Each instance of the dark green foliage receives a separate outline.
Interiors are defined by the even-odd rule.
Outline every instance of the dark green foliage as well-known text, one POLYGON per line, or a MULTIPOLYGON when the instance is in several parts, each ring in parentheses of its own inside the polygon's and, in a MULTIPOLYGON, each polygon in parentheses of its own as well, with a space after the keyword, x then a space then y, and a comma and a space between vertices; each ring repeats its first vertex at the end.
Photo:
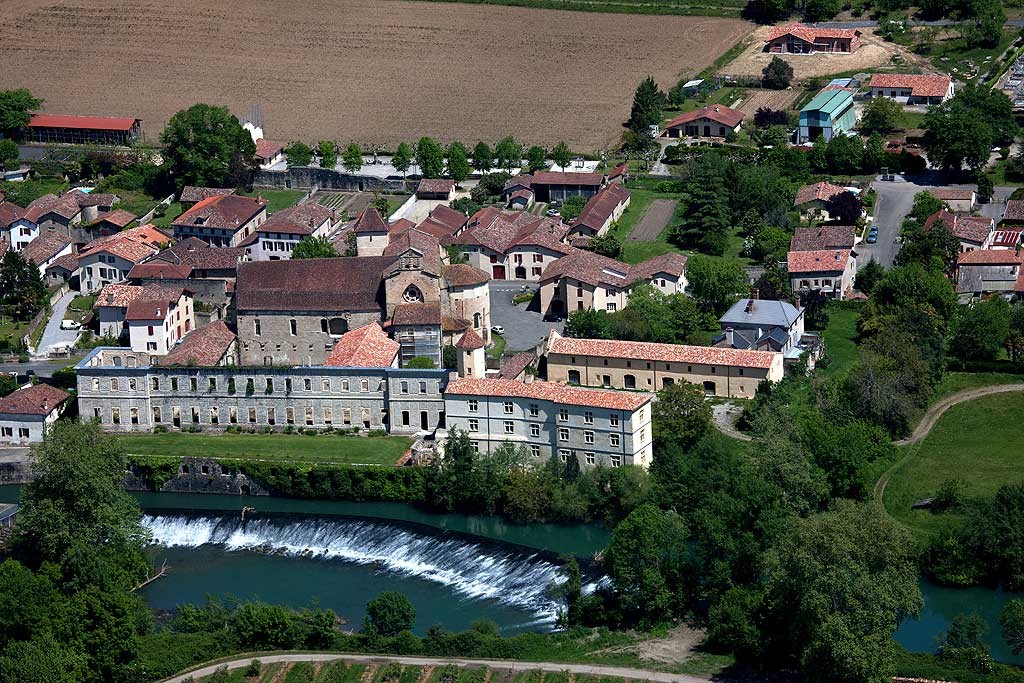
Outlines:
POLYGON ((865 133, 887 133, 904 128, 905 113, 902 106, 893 99, 885 97, 874 97, 865 105, 863 115, 859 123, 860 130, 865 133))
MULTIPOLYGON (((4 375, 0 375, 0 397, 8 395, 20 387, 16 375, 2 374, 4 375)), ((67 377, 66 368, 57 372, 65 373, 61 376, 61 380, 67 377)), ((71 374, 73 380, 77 378, 77 375, 72 368, 71 374)))
MULTIPOLYGON (((774 265, 781 261, 785 260, 789 247, 791 235, 788 231, 778 227, 763 225, 753 235, 753 248, 751 252, 751 257, 762 263, 774 265)), ((763 298, 770 299, 778 297, 762 294, 763 298)))
POLYGON ((563 169, 567 167, 571 160, 572 156, 571 152, 567 144, 564 141, 559 143, 551 150, 550 155, 554 163, 563 169))
POLYGON ((498 142, 494 150, 495 162, 497 166, 506 170, 510 174, 515 168, 520 168, 523 154, 522 145, 511 136, 507 136, 498 142))
POLYGON ((458 360, 458 351, 452 344, 447 344, 442 347, 442 367, 446 369, 456 368, 458 360))
POLYGON ((410 601, 400 593, 388 591, 382 593, 367 604, 366 615, 363 622, 363 633, 370 636, 392 637, 411 629, 415 620, 416 612, 410 601))
POLYGON ((424 178, 439 178, 443 175, 444 169, 444 151, 436 141, 429 137, 422 137, 416 146, 415 157, 416 162, 419 167, 420 175, 424 178))
POLYGON ((506 181, 511 177, 508 173, 500 172, 484 174, 480 179, 478 186, 487 192, 487 196, 496 196, 501 194, 504 188, 506 181))
POLYGON ((402 173, 404 177, 413 160, 414 154, 413 150, 408 143, 403 142, 398 145, 394 154, 391 159, 391 163, 394 168, 402 173))
MULTIPOLYGON (((342 164, 347 173, 358 173, 363 165, 363 158, 361 146, 353 142, 348 144, 344 150, 342 156, 342 164)), ((333 168, 332 165, 327 168, 333 168)))
POLYGON ((320 236, 306 236, 301 239, 293 249, 291 258, 296 259, 331 258, 339 256, 334 246, 326 237, 320 236))
POLYGON ((321 159, 321 167, 331 169, 336 168, 338 157, 338 152, 336 143, 329 140, 322 140, 318 143, 317 152, 321 159))
POLYGON ((793 296, 787 269, 775 262, 766 267, 764 271, 754 283, 752 289, 756 289, 760 298, 768 300, 791 300, 793 296))
POLYGON ((586 248, 589 250, 606 257, 617 259, 621 258, 623 249, 621 241, 613 234, 610 232, 603 235, 592 237, 586 248))
POLYGON ((197 104, 173 115, 161 135, 162 151, 163 158, 168 162, 176 184, 180 187, 186 185, 221 187, 240 186, 247 184, 254 166, 255 145, 248 131, 243 128, 236 117, 225 107, 219 107, 203 104, 197 104))
POLYGON ((36 264, 28 260, 19 252, 9 249, 0 261, 0 305, 3 313, 17 320, 31 320, 48 302, 46 289, 36 264))
POLYGON ((547 169, 546 152, 544 148, 539 146, 532 146, 527 149, 526 154, 527 167, 530 173, 547 169))
POLYGON ((450 203, 450 207, 465 214, 465 215, 470 216, 477 212, 482 206, 468 197, 461 197, 450 203))
POLYGON ((691 449, 707 432, 710 426, 712 413, 710 404, 706 401, 702 388, 686 382, 680 382, 658 390, 658 399, 652 407, 653 437, 656 449, 671 446, 685 450, 691 449))
POLYGON ((980 168, 989 159, 989 150, 993 145, 1004 144, 1016 135, 1018 128, 1009 100, 1003 92, 976 85, 968 85, 958 90, 955 96, 940 105, 929 108, 922 125, 926 132, 922 144, 931 162, 946 169, 959 171, 963 163, 974 169, 980 168))
POLYGON ((0 139, 0 170, 13 170, 18 167, 19 151, 17 145, 13 140, 7 139, 0 139))
POLYGON ((977 360, 993 360, 1003 349, 1010 331, 1011 306, 1001 297, 996 296, 984 301, 961 307, 951 326, 949 349, 952 354, 962 361, 977 360))
POLYGON ((611 316, 605 311, 589 308, 570 312, 565 325, 564 332, 565 336, 577 338, 606 339, 611 339, 611 316))
POLYGON ((632 132, 639 136, 649 136, 649 127, 654 126, 660 126, 662 119, 662 112, 665 102, 665 97, 652 77, 648 75, 636 89, 629 118, 626 125, 632 132))
POLYGON ((469 177, 471 170, 471 166, 468 159, 468 152, 463 144, 457 141, 453 141, 449 146, 446 152, 447 164, 447 172, 450 177, 455 180, 456 184, 461 184, 465 179, 469 177))
POLYGON ((737 262, 695 256, 690 258, 687 264, 687 275, 691 295, 704 310, 720 314, 736 301, 741 294, 745 294, 749 286, 746 275, 741 265, 737 262))
POLYGON ((1013 654, 1018 655, 1024 653, 1024 600, 1018 599, 1012 599, 1005 604, 1001 613, 1000 622, 1005 640, 1013 654))
POLYGON ((885 269, 877 260, 872 257, 870 261, 862 268, 858 271, 855 280, 854 286, 856 290, 866 294, 870 294, 875 285, 885 274, 885 269))
POLYGON ((578 217, 589 200, 582 196, 571 196, 565 200, 559 210, 562 220, 566 222, 570 222, 578 217))
POLYGON ((430 357, 420 356, 412 357, 403 367, 419 369, 433 369, 437 366, 435 363, 430 357))
POLYGON ((28 125, 32 112, 37 111, 41 108, 45 100, 33 97, 29 89, 21 88, 20 89, 0 91, 0 132, 6 137, 12 137, 17 135, 21 129, 28 125))
POLYGON ((978 172, 976 177, 978 202, 987 203, 991 200, 994 193, 994 183, 990 175, 982 172, 978 172))
POLYGON ((493 164, 493 152, 489 145, 481 141, 477 143, 474 147, 472 155, 471 165, 479 174, 489 170, 493 164))
POLYGON ((262 665, 259 659, 253 659, 250 663, 246 670, 245 675, 250 678, 254 678, 260 675, 262 667, 262 665))
POLYGON ((762 85, 766 88, 779 90, 787 88, 790 84, 794 74, 792 66, 786 61, 775 55, 766 67, 762 70, 762 85))

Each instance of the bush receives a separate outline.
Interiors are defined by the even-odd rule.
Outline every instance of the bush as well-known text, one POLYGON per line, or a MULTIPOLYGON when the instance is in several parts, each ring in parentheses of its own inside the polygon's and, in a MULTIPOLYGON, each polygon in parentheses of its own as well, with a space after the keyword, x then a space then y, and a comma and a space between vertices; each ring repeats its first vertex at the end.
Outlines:
POLYGON ((259 676, 261 672, 261 663, 259 659, 253 659, 250 663, 245 672, 245 676, 250 678, 254 678, 259 676))

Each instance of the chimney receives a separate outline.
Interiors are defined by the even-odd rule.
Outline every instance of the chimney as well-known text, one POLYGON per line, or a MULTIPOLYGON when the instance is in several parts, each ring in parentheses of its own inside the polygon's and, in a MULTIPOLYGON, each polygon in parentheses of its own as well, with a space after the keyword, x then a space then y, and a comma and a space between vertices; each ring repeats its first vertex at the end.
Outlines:
POLYGON ((156 311, 156 315, 159 317, 161 317, 162 316, 161 309, 160 307, 157 307, 156 311))
POLYGON ((533 375, 529 373, 526 373, 524 377, 524 383, 528 385, 532 383, 534 379, 533 375))
POLYGON ((43 403, 42 405, 44 410, 48 412, 49 410, 49 403, 48 398, 44 398, 43 403))
POLYGON ((729 347, 734 347, 734 328, 728 326, 725 331, 725 336, 727 343, 729 347))
POLYGON ((841 260, 841 256, 840 252, 836 251, 835 253, 834 251, 834 258, 836 262, 839 262, 841 260))
POLYGON ((745 307, 744 312, 749 315, 754 311, 755 306, 756 294, 756 289, 755 292, 750 299, 749 298, 745 307))
POLYGON ((109 305, 113 305, 114 301, 114 295, 110 293, 108 293, 106 297, 107 304, 109 305))

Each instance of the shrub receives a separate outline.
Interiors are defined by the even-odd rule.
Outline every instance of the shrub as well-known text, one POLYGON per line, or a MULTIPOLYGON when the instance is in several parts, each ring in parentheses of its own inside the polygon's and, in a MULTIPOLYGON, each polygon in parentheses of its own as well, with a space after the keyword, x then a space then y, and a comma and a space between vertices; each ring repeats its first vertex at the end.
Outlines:
POLYGON ((259 659, 253 659, 250 663, 245 672, 245 676, 250 678, 254 678, 260 675, 261 671, 261 663, 259 659))

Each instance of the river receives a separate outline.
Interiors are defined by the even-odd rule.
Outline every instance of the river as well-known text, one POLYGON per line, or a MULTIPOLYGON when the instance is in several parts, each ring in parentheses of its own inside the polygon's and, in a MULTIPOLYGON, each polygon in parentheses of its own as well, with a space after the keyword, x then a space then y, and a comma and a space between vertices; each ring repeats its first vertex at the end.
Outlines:
MULTIPOLYGON (((202 602, 208 595, 258 599, 300 607, 314 605, 332 609, 357 628, 367 601, 385 589, 402 591, 417 609, 416 632, 421 633, 435 623, 450 629, 464 629, 481 617, 495 621, 504 633, 544 630, 552 627, 559 603, 548 588, 560 579, 556 564, 561 553, 579 556, 589 590, 601 576, 590 558, 607 544, 610 531, 601 525, 514 525, 493 517, 431 513, 400 503, 360 503, 188 494, 136 493, 155 543, 146 551, 155 566, 166 560, 169 572, 144 590, 148 601, 155 609, 169 609, 184 602, 202 602), (257 510, 244 524, 239 511, 248 504, 257 510)), ((1024 658, 1011 655, 1001 637, 998 612, 1013 595, 986 589, 949 589, 921 582, 925 603, 920 619, 904 622, 895 639, 911 651, 933 652, 953 617, 960 612, 978 612, 990 625, 989 645, 996 659, 1024 664, 1024 658)), ((20 487, 0 486, 0 502, 16 502, 20 487)))

